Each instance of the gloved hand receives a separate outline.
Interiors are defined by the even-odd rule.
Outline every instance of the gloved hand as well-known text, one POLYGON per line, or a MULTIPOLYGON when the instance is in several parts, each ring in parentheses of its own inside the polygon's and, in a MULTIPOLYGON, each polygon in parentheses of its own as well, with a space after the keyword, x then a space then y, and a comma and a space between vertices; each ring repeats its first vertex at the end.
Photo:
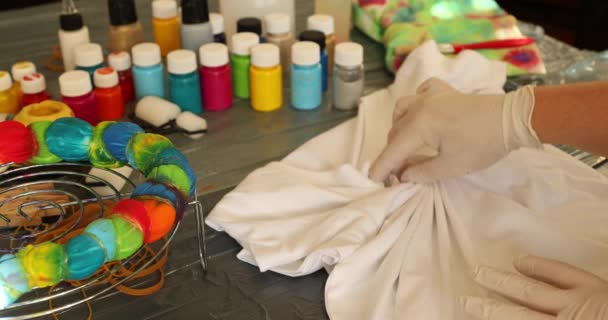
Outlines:
POLYGON ((430 78, 419 87, 416 95, 402 98, 398 103, 393 115, 393 127, 389 134, 388 144, 370 169, 370 178, 379 182, 384 182, 390 174, 398 174, 401 180, 423 183, 463 175, 489 167, 511 151, 521 147, 540 147, 540 142, 530 123, 534 104, 534 93, 530 86, 508 94, 490 95, 463 94, 441 80, 430 78), (425 161, 419 161, 426 157, 425 161))
POLYGON ((475 297, 465 297, 461 299, 462 306, 466 312, 478 319, 485 320, 509 320, 513 319, 530 320, 593 320, 608 319, 608 283, 592 274, 569 265, 552 260, 529 256, 515 260, 514 266, 522 275, 512 274, 481 266, 476 272, 475 279, 481 286, 494 291, 519 304, 520 306, 498 302, 494 300, 475 297))

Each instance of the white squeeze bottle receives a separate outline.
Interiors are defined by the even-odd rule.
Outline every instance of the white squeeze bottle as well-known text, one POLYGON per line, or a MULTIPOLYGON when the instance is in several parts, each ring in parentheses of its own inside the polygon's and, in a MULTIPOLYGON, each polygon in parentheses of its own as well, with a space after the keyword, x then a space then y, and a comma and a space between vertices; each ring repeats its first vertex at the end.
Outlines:
POLYGON ((84 25, 82 16, 78 11, 73 1, 74 0, 63 0, 63 10, 60 16, 60 29, 58 33, 63 63, 66 71, 70 71, 75 69, 75 59, 74 48, 80 44, 89 43, 90 41, 88 28, 84 25))
POLYGON ((261 20, 263 20, 266 15, 273 13, 281 13, 286 14, 292 17, 291 22, 291 26, 290 33, 295 34, 295 0, 220 0, 219 2, 221 14, 224 16, 226 38, 231 43, 232 35, 236 33, 237 21, 239 18, 248 17, 255 17, 261 20))

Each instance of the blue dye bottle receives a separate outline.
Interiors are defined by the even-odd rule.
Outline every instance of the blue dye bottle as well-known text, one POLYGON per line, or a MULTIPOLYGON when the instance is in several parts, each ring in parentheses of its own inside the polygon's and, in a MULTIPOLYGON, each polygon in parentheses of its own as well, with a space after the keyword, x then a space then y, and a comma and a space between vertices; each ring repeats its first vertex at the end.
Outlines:
POLYGON ((161 98, 165 98, 164 75, 164 67, 161 62, 161 56, 160 47, 155 43, 142 43, 134 46, 132 50, 133 66, 132 71, 134 79, 136 97, 137 101, 146 96, 156 96, 161 98))
POLYGON ((93 43, 87 43, 79 45, 74 48, 74 54, 76 66, 76 69, 84 71, 88 73, 90 77, 92 83, 94 83, 94 74, 97 69, 104 67, 103 63, 104 59, 103 55, 102 48, 99 44, 93 43))
POLYGON ((320 51, 320 61, 322 69, 322 88, 323 92, 327 91, 328 87, 328 64, 329 60, 328 57, 328 53, 326 49, 326 43, 325 34, 322 32, 314 30, 308 30, 300 33, 299 38, 300 41, 308 41, 316 43, 319 47, 320 51))
POLYGON ((322 99, 322 67, 320 63, 321 59, 319 46, 316 43, 308 41, 296 42, 292 47, 292 62, 290 75, 291 77, 291 86, 292 92, 291 99, 292 105, 295 109, 302 110, 311 110, 320 106, 322 99))
POLYGON ((168 54, 167 59, 169 75, 169 100, 178 105, 182 111, 189 111, 195 114, 200 114, 202 111, 201 88, 195 51, 187 50, 176 50, 168 54))

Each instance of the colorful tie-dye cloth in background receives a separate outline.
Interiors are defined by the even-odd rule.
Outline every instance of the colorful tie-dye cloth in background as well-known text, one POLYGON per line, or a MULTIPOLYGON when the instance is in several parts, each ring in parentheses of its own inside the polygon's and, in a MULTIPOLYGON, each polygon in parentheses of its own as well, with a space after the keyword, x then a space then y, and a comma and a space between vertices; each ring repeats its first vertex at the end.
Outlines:
MULTIPOLYGON (((505 13, 494 0, 353 0, 354 6, 354 23, 362 31, 373 39, 384 44, 387 49, 386 60, 386 67, 393 72, 397 70, 410 51, 428 39, 435 39, 437 43, 453 44, 458 43, 463 44, 480 42, 499 39, 510 39, 523 37, 514 17, 505 13)), ((490 59, 506 61, 508 67, 507 71, 508 75, 517 75, 531 73, 545 73, 545 67, 538 48, 535 44, 525 46, 505 49, 478 50, 478 52, 490 59)))

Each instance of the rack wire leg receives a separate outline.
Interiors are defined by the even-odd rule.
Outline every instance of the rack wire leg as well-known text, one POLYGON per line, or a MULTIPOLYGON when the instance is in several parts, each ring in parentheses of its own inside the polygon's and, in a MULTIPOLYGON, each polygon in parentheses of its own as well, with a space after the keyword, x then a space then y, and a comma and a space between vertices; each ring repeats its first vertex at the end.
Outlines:
POLYGON ((208 267, 206 245, 206 241, 204 212, 202 203, 196 199, 195 204, 195 210, 197 226, 197 233, 199 252, 199 257, 202 269, 206 273, 208 267))

